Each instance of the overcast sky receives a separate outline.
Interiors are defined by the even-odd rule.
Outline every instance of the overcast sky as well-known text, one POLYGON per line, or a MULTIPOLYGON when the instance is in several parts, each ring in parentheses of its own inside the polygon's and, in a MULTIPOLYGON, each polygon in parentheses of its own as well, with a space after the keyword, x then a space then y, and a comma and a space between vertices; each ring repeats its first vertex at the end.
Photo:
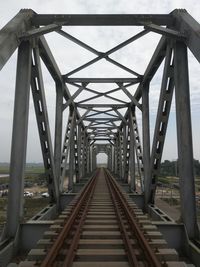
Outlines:
MULTIPOLYGON (((195 0, 177 1, 179 0, 167 1, 143 0, 137 1, 123 0, 119 1, 109 0, 71 0, 59 1, 45 0, 41 1, 35 0, 29 1, 21 0, 15 1, 8 0, 0 2, 0 29, 22 8, 30 8, 39 13, 59 13, 74 14, 79 13, 89 14, 114 13, 118 14, 141 13, 156 13, 165 14, 169 13, 176 8, 185 8, 196 20, 200 22, 200 2, 195 0)), ((0 161, 4 161, 8 162, 10 159, 10 152, 12 129, 13 107, 15 81, 16 63, 16 52, 0 73, 0 139, 0 161)), ((105 52, 116 45, 132 36, 143 28, 136 27, 101 27, 97 28, 93 27, 65 27, 64 30, 92 46, 99 51, 105 52)), ((160 38, 159 34, 151 33, 113 54, 112 58, 140 73, 143 74, 155 48, 160 38)), ((46 34, 46 37, 63 75, 64 74, 95 57, 94 55, 60 36, 56 33, 46 34)), ((189 51, 189 63, 192 117, 193 131, 194 157, 200 159, 200 122, 199 118, 200 110, 200 66, 191 53, 189 51)), ((32 99, 30 99, 30 108, 27 158, 27 162, 41 162, 42 159, 37 130, 32 99)), ((108 63, 100 62, 81 72, 76 74, 76 77, 88 77, 88 75, 95 77, 131 77, 131 76, 108 63)), ((176 125, 175 112, 175 107, 173 102, 170 118, 163 158, 172 160, 177 158, 176 125)), ((51 131, 53 140, 54 134, 55 89, 53 81, 45 68, 43 68, 44 78, 51 131)), ((162 66, 151 83, 150 98, 151 120, 151 137, 152 139, 155 120, 161 80, 162 66)), ((94 95, 84 92, 75 100, 78 101, 94 95)), ((129 99, 122 93, 118 93, 112 96, 125 100, 129 99)), ((90 87, 102 91, 108 90, 110 87, 102 87, 102 85, 97 87, 91 85, 90 87)), ((69 87, 71 93, 75 93, 75 88, 69 87)), ((67 112, 65 112, 64 120, 65 124, 67 120, 67 112)), ((140 120, 141 114, 137 113, 140 125, 140 120)), ((102 102, 99 98, 98 103, 102 102)), ((104 98, 103 102, 108 101, 104 98)), ((131 91, 134 92, 134 86, 131 91)))

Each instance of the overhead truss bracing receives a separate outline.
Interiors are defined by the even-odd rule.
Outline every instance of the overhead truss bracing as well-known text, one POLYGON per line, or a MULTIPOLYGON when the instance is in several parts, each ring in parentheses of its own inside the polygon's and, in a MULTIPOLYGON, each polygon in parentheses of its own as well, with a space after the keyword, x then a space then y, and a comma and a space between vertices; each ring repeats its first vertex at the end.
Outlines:
MULTIPOLYGON (((4 237, 14 237, 18 231, 19 223, 23 214, 23 203, 24 171, 27 142, 29 100, 30 86, 32 92, 44 164, 47 177, 50 201, 60 207, 60 197, 64 190, 73 191, 74 175, 76 176, 76 182, 80 182, 81 178, 92 172, 97 166, 96 157, 100 152, 108 155, 108 167, 122 182, 129 183, 131 191, 139 191, 144 195, 146 211, 149 204, 154 204, 156 188, 167 128, 173 93, 175 91, 176 102, 177 130, 181 203, 181 213, 189 238, 194 238, 198 231, 196 214, 190 110, 187 46, 200 62, 200 25, 184 10, 175 10, 171 13, 166 15, 143 14, 139 15, 130 14, 126 15, 56 15, 38 14, 31 10, 23 9, 0 31, 0 70, 4 66, 15 50, 18 48, 15 107, 12 144, 10 173, 11 177, 7 216, 7 221, 4 233, 4 237), (67 26, 139 26, 140 31, 104 52, 98 50, 68 32, 67 26), (85 50, 94 56, 91 60, 62 74, 44 35, 51 32, 85 50), (161 37, 144 73, 130 67, 113 58, 114 53, 147 36, 153 32, 159 34, 161 37), (41 61, 42 61, 55 82, 56 96, 55 132, 54 149, 52 143, 45 97, 45 85, 42 72, 41 61), (163 61, 164 64, 156 122, 151 147, 150 136, 149 93, 151 81, 163 61), (93 66, 101 60, 124 72, 123 77, 100 77, 97 71, 96 77, 80 76, 79 72, 93 66), (62 135, 63 113, 67 109, 69 113, 63 140, 62 135), (68 171, 68 189, 64 187, 67 169, 68 171), (136 181, 136 165, 139 182, 136 181), (72 95, 70 87, 75 90, 72 95)), ((133 62, 135 57, 131 55, 133 62)), ((64 62, 70 66, 70 62, 64 62)))

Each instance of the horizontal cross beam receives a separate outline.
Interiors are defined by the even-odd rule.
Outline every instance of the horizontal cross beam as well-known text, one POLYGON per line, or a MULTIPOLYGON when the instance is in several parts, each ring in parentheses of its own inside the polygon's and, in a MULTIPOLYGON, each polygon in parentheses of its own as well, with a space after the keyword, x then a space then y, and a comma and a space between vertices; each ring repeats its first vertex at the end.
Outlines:
POLYGON ((124 108, 128 107, 128 104, 77 104, 76 103, 77 107, 88 109, 89 108, 109 108, 107 107, 114 108, 124 108))
POLYGON ((105 117, 103 118, 86 118, 83 120, 88 121, 97 121, 95 122, 102 121, 118 121, 122 119, 120 117, 116 118, 105 117))
POLYGON ((138 83, 143 79, 139 78, 69 78, 65 76, 64 77, 64 81, 68 83, 88 83, 86 84, 93 83, 134 83, 132 84, 138 83))
POLYGON ((92 14, 54 14, 53 15, 49 14, 35 14, 32 20, 33 25, 37 26, 44 25, 48 25, 54 23, 60 23, 67 26, 142 26, 145 22, 150 22, 154 23, 158 25, 168 25, 168 26, 173 24, 173 17, 169 14, 112 14, 100 14, 96 15, 92 14))
POLYGON ((117 126, 113 126, 99 127, 93 126, 95 127, 89 126, 86 127, 89 129, 95 130, 93 129, 97 130, 95 129, 102 130, 100 129, 110 130, 116 129, 120 128, 117 126))
POLYGON ((164 36, 175 38, 181 39, 185 39, 186 37, 186 35, 179 31, 178 31, 171 29, 165 28, 151 23, 146 25, 145 24, 144 28, 159 34, 166 35, 164 36))
POLYGON ((57 30, 61 28, 61 26, 56 24, 50 24, 52 25, 48 25, 40 28, 34 29, 29 30, 23 33, 20 37, 20 39, 24 40, 28 40, 26 39, 37 37, 53 31, 57 30))
POLYGON ((103 141, 116 140, 113 138, 97 138, 93 137, 95 138, 89 138, 89 140, 103 141))

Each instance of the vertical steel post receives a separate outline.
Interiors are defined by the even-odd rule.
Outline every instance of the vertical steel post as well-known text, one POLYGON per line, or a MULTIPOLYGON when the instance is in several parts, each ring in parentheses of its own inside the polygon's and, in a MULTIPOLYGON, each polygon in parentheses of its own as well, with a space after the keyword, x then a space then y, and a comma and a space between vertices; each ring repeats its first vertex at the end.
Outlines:
POLYGON ((174 58, 175 56, 175 90, 176 106, 177 128, 178 154, 179 175, 181 206, 181 214, 183 222, 185 225, 189 238, 197 238, 198 231, 197 222, 196 210, 195 195, 194 174, 193 167, 193 154, 192 133, 191 120, 190 103, 189 82, 188 67, 187 48, 185 44, 177 41, 175 45, 174 58))
POLYGON ((31 59, 31 48, 29 42, 22 42, 19 47, 18 52, 17 70, 16 79, 15 95, 14 114, 13 124, 12 141, 11 153, 10 174, 10 179, 8 200, 7 215, 7 220, 6 224, 5 233, 7 237, 14 237, 18 229, 20 221, 23 215, 24 176, 24 172, 26 159, 27 139, 28 127, 29 102, 30 90, 31 59))
POLYGON ((135 150, 134 133, 133 116, 131 108, 129 110, 129 118, 130 136, 130 156, 129 161, 130 179, 130 191, 135 191, 136 189, 135 171, 135 150))
POLYGON ((86 172, 91 173, 91 149, 89 140, 87 142, 87 146, 88 153, 87 156, 88 154, 87 158, 88 160, 87 169, 88 171, 86 172))
POLYGON ((142 86, 142 122, 143 150, 143 155, 144 175, 144 187, 145 203, 145 207, 147 208, 149 197, 149 195, 151 191, 151 185, 150 166, 150 136, 149 117, 149 85, 148 83, 142 86))
MULTIPOLYGON (((70 142, 69 147, 70 145, 69 160, 69 176, 68 191, 74 190, 73 189, 73 183, 74 173, 75 157, 75 146, 74 133, 75 133, 74 129, 76 126, 76 116, 73 116, 73 120, 74 120, 71 126, 70 133, 71 139, 70 137, 70 142)), ((72 111, 75 112, 75 110, 72 111)), ((69 107, 72 108, 74 107, 69 107)))
POLYGON ((118 163, 118 139, 116 136, 115 143, 115 157, 114 172, 117 177, 118 163))
POLYGON ((85 130, 83 130, 81 136, 81 138, 82 142, 81 140, 82 144, 82 177, 86 176, 85 175, 85 130))
POLYGON ((61 161, 62 143, 62 130, 63 114, 62 110, 63 100, 63 94, 62 85, 59 81, 59 83, 56 83, 56 110, 55 125, 55 129, 54 148, 54 156, 55 168, 56 176, 58 183, 58 189, 60 185, 61 167, 60 168, 61 161))
POLYGON ((126 169, 127 165, 126 167, 127 159, 127 142, 126 129, 126 125, 124 122, 123 127, 123 136, 122 134, 123 138, 123 180, 126 184, 127 180, 126 173, 127 173, 126 169))
POLYGON ((78 138, 77 142, 78 150, 78 160, 79 176, 79 180, 82 176, 82 166, 81 162, 82 164, 81 153, 81 149, 82 151, 81 147, 82 143, 81 140, 82 142, 81 138, 82 132, 82 127, 79 123, 78 125, 78 138))
POLYGON ((93 169, 94 171, 97 167, 97 162, 96 155, 97 157, 96 149, 97 148, 93 148, 93 169))
POLYGON ((112 173, 114 173, 114 166, 115 156, 114 147, 115 146, 111 145, 111 153, 112 157, 111 168, 112 173))
POLYGON ((118 176, 119 174, 119 179, 121 180, 123 179, 122 174, 123 176, 123 171, 122 156, 122 134, 119 130, 119 138, 118 136, 119 140, 119 144, 118 149, 119 157, 118 161, 119 159, 118 165, 119 163, 119 171, 118 176))
POLYGON ((107 152, 108 151, 107 153, 108 157, 108 168, 111 172, 112 168, 112 153, 111 148, 108 148, 107 152))
POLYGON ((84 129, 82 138, 83 145, 83 149, 82 164, 82 171, 84 177, 87 173, 87 144, 86 129, 85 131, 84 129))
POLYGON ((112 173, 114 173, 114 164, 115 156, 114 147, 112 144, 111 146, 112 160, 112 164, 111 162, 112 166, 112 170, 111 168, 112 173))

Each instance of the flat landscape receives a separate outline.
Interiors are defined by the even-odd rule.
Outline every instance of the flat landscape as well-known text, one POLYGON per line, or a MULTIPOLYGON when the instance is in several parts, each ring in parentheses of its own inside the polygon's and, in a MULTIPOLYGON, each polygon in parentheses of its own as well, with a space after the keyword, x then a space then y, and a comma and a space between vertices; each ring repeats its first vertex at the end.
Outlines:
MULTIPOLYGON (((32 163, 34 164, 27 164, 25 172, 25 187, 24 192, 28 192, 31 193, 30 196, 25 196, 24 199, 25 199, 24 204, 24 221, 26 221, 32 217, 44 207, 48 204, 48 198, 46 198, 42 197, 42 193, 47 192, 46 180, 45 178, 44 169, 42 164, 36 164, 32 163)), ((0 167, 0 176, 1 174, 0 181, 1 192, 0 203, 0 228, 1 230, 4 223, 5 223, 7 204, 7 193, 8 189, 7 186, 9 183, 9 165, 7 164, 2 164, 1 162, 0 167)))
MULTIPOLYGON (((42 164, 31 163, 26 165, 25 176, 25 187, 24 191, 26 194, 24 204, 24 221, 27 221, 48 204, 48 198, 43 197, 42 194, 47 192, 47 185, 44 172, 44 168, 42 164)), ((158 182, 156 193, 156 205, 162 209, 171 217, 175 220, 179 220, 180 216, 180 203, 179 182, 178 177, 174 176, 168 176, 166 172, 162 170, 163 175, 159 177, 158 182)), ((7 203, 7 196, 9 180, 9 165, 5 163, 0 163, 0 225, 0 229, 2 229, 2 225, 5 223, 7 203)), ((195 176, 196 199, 198 220, 200 223, 200 176, 195 176)))

